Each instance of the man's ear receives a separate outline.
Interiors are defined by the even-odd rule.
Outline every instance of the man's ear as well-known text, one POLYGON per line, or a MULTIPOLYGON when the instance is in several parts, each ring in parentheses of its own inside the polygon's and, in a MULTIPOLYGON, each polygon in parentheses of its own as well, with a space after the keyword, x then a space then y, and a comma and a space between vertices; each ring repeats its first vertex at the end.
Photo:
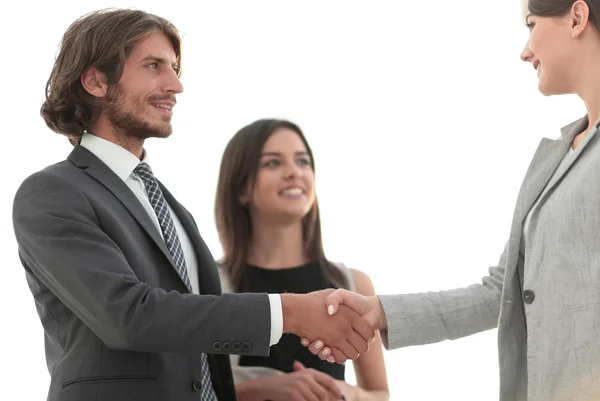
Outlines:
POLYGON ((80 80, 83 87, 87 92, 93 96, 100 98, 105 96, 107 92, 108 87, 105 74, 101 72, 95 67, 90 67, 81 74, 80 80))

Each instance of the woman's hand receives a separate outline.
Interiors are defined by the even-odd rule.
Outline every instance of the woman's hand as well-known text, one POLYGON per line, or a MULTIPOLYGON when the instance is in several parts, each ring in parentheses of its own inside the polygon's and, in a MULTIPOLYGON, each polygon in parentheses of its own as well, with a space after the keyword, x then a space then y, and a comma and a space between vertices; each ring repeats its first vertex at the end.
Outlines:
POLYGON ((336 384, 340 390, 346 401, 359 401, 360 389, 355 386, 349 384, 344 381, 339 380, 335 380, 336 384))
POLYGON ((256 395, 260 394, 260 399, 272 401, 338 401, 343 399, 341 390, 335 379, 324 373, 311 369, 306 369, 300 362, 294 361, 294 372, 282 375, 263 377, 256 380, 256 395))

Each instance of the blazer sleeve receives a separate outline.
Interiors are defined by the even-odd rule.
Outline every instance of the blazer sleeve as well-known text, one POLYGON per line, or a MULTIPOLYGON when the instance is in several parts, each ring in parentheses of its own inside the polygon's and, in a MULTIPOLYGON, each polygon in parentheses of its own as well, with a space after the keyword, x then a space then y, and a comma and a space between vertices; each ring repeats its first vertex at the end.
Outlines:
POLYGON ((212 349, 215 342, 236 341, 242 342, 246 351, 239 351, 249 355, 268 355, 270 330, 270 309, 268 296, 264 294, 226 294, 221 296, 187 294, 155 288, 139 280, 121 250, 102 229, 90 201, 75 183, 53 173, 42 171, 26 179, 17 192, 13 207, 13 224, 22 262, 57 298, 110 348, 146 352, 193 352, 230 354, 212 349))
MULTIPOLYGON (((248 381, 267 376, 281 375, 285 373, 272 368, 257 366, 240 366, 239 363, 240 355, 230 355, 230 359, 233 377, 235 385, 248 381)), ((223 294, 234 292, 232 283, 228 275, 218 260, 217 265, 223 294)))
POLYGON ((482 279, 482 283, 474 284, 465 288, 436 292, 396 295, 383 295, 379 297, 387 319, 387 330, 381 330, 383 344, 388 349, 439 342, 448 339, 453 340, 497 327, 499 316, 502 289, 505 271, 507 244, 497 266, 489 267, 489 275, 482 279))

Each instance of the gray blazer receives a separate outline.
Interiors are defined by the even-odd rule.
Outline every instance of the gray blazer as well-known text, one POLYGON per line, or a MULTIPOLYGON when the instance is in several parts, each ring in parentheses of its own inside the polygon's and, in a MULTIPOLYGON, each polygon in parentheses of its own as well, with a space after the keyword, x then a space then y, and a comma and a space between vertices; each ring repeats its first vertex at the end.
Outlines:
POLYGON ((596 128, 592 129, 567 162, 556 170, 568 150, 574 136, 587 126, 587 117, 564 127, 559 140, 542 139, 526 174, 518 196, 509 238, 497 266, 491 267, 481 283, 466 288, 447 291, 380 297, 388 322, 388 331, 382 333, 385 346, 390 349, 455 339, 497 327, 500 370, 500 401, 600 400, 600 138, 596 128), (527 250, 521 249, 524 219, 538 198, 539 202, 531 214, 526 240, 527 250))
POLYGON ((13 210, 13 219, 20 257, 44 329, 47 363, 51 378, 48 400, 55 401, 198 400, 201 388, 200 353, 224 354, 208 356, 214 387, 219 400, 235 400, 235 392, 228 354, 234 352, 253 355, 268 355, 270 335, 270 308, 267 294, 221 294, 219 278, 213 258, 199 234, 191 214, 161 185, 165 197, 190 237, 197 255, 201 295, 190 294, 175 269, 173 260, 160 234, 143 207, 127 185, 86 148, 76 146, 66 161, 49 167, 27 178, 16 193, 13 210))

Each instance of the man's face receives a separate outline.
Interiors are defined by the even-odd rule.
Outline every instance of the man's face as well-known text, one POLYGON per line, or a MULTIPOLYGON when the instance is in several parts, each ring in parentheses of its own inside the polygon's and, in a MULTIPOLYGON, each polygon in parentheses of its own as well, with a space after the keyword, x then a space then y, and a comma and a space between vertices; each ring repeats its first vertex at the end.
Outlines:
POLYGON ((172 131, 171 121, 172 109, 176 102, 175 96, 183 91, 182 85, 177 75, 177 59, 172 44, 165 34, 155 31, 136 43, 125 64, 123 74, 118 83, 110 86, 102 102, 102 113, 113 127, 123 135, 143 139, 151 137, 168 137, 172 131))

